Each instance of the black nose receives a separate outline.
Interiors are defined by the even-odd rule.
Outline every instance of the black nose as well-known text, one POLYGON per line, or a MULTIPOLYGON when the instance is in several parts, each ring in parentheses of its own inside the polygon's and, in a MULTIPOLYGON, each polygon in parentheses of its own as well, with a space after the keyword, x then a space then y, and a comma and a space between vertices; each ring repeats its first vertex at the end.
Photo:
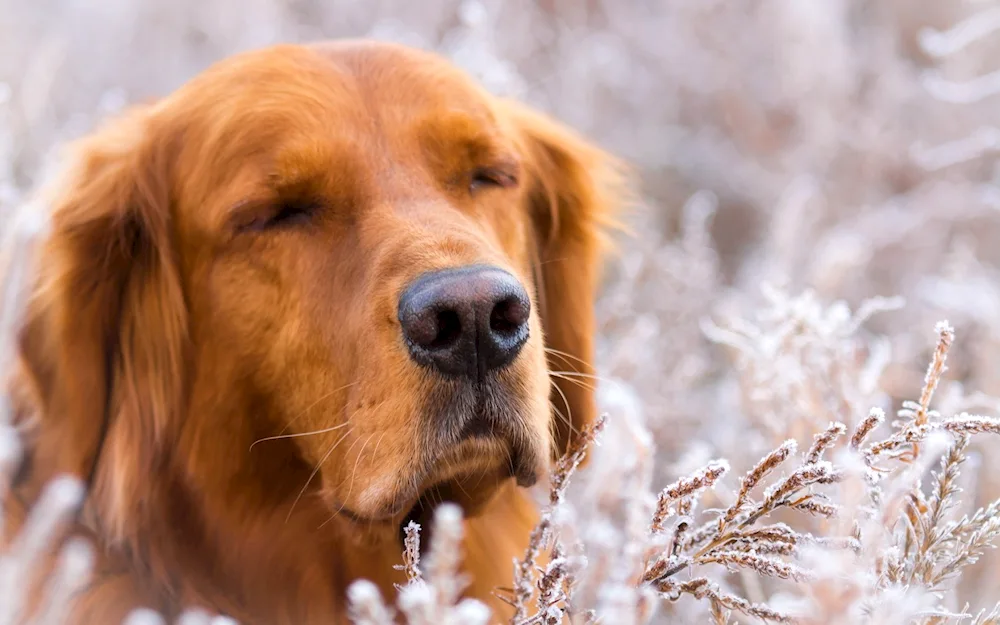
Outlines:
POLYGON ((528 324, 530 312, 530 300, 524 288, 514 276, 498 268, 489 266, 468 266, 462 268, 442 270, 423 275, 407 287, 400 297, 398 316, 411 357, 417 362, 450 376, 461 376, 481 381, 487 372, 501 368, 513 361, 528 338, 528 324))

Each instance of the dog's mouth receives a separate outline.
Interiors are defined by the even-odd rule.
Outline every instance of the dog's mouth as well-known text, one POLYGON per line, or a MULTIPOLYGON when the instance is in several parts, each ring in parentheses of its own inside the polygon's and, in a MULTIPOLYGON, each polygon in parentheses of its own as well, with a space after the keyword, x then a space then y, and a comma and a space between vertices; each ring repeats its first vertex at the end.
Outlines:
POLYGON ((537 481, 539 473, 537 454, 502 439, 484 434, 470 437, 438 458, 427 471, 417 486, 393 493, 390 503, 372 513, 364 514, 345 505, 339 506, 339 515, 355 524, 371 528, 398 525, 401 529, 412 519, 425 526, 436 507, 445 502, 458 503, 466 516, 474 516, 491 500, 505 481, 513 478, 519 486, 530 487, 537 481))
POLYGON ((511 477, 521 487, 534 486, 544 468, 546 455, 544 437, 532 432, 520 402, 500 383, 472 385, 462 384, 444 384, 424 409, 425 418, 436 426, 428 428, 419 445, 418 455, 406 470, 386 471, 350 501, 334 502, 335 494, 326 492, 339 515, 355 524, 370 527, 386 527, 416 519, 424 519, 442 502, 459 503, 467 517, 477 514, 511 477))
POLYGON ((432 520, 436 509, 445 502, 458 503, 466 517, 471 516, 480 508, 484 506, 495 493, 491 493, 487 496, 481 496, 481 500, 472 500, 466 492, 460 487, 458 482, 444 482, 433 487, 423 493, 401 519, 395 527, 401 541, 405 538, 405 530, 411 522, 417 523, 421 528, 422 539, 420 545, 422 550, 430 543, 433 526, 432 520))

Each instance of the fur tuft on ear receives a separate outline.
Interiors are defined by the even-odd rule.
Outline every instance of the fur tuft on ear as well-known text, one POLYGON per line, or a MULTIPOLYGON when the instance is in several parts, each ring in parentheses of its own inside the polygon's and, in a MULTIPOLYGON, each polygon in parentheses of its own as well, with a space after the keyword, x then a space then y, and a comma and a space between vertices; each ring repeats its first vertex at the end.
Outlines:
POLYGON ((618 216, 630 202, 627 170, 623 163, 562 125, 520 104, 507 102, 503 105, 521 139, 528 175, 530 209, 535 229, 537 252, 535 276, 552 388, 551 403, 554 411, 555 455, 562 455, 573 435, 596 417, 594 350, 596 328, 594 308, 603 254, 610 249, 609 231, 619 226, 618 216))
POLYGON ((176 269, 170 210, 167 158, 163 147, 151 139, 151 117, 147 109, 136 109, 71 147, 69 164, 42 198, 51 211, 49 232, 37 252, 40 256, 18 339, 18 377, 31 388, 30 398, 15 399, 15 422, 26 438, 28 452, 18 487, 23 497, 33 500, 45 483, 57 474, 68 473, 94 483, 90 504, 111 536, 123 531, 124 508, 141 505, 145 477, 151 476, 161 455, 157 444, 181 402, 186 321, 184 299, 176 269), (126 473, 111 468, 120 463, 135 469, 126 473))

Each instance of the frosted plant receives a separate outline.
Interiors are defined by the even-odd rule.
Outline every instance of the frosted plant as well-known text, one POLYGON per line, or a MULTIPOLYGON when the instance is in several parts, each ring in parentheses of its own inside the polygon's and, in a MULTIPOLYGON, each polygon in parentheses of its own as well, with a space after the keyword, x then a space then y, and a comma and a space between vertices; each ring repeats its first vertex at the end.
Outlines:
MULTIPOLYGON (((30 585, 31 575, 41 567, 48 566, 50 549, 55 545, 59 545, 64 532, 83 499, 84 485, 74 478, 59 477, 48 484, 35 507, 28 514, 20 531, 0 555, 0 597, 5 598, 0 604, 0 625, 19 625, 28 614, 33 614, 34 623, 59 625, 65 617, 65 611, 72 596, 89 582, 93 556, 93 547, 81 538, 67 541, 58 551, 54 566, 40 589, 30 585)), ((16 511, 5 510, 3 502, 7 497, 9 483, 19 462, 21 451, 17 432, 8 425, 0 425, 0 520, 9 523, 16 511)))
POLYGON ((841 421, 849 425, 866 412, 864 406, 879 398, 878 381, 890 356, 885 340, 876 340, 867 345, 856 336, 862 325, 876 313, 900 309, 903 303, 900 298, 875 298, 864 301, 854 313, 842 301, 825 308, 814 292, 808 291, 794 297, 766 283, 762 289, 767 304, 752 322, 736 316, 724 328, 706 319, 701 327, 709 339, 732 350, 735 367, 741 372, 739 380, 742 407, 760 428, 770 433, 772 440, 781 440, 789 436, 798 437, 813 431, 827 421, 841 421), (859 353, 868 355, 859 365, 859 353))
MULTIPOLYGON (((397 602, 398 611, 408 625, 484 625, 489 622, 490 611, 484 604, 472 599, 462 599, 461 594, 468 581, 460 571, 462 530, 462 512, 457 505, 446 503, 435 508, 433 523, 433 537, 426 562, 426 569, 421 569, 419 526, 411 522, 405 530, 404 561, 402 568, 407 573, 408 583, 400 587, 397 602)), ((396 610, 384 604, 381 593, 370 581, 358 580, 347 589, 351 619, 360 625, 388 625, 396 622, 396 610)))
MULTIPOLYGON (((696 514, 698 499, 727 474, 728 464, 718 460, 660 490, 648 530, 648 547, 637 567, 637 585, 652 588, 671 603, 687 596, 706 601, 716 622, 726 622, 732 612, 773 622, 830 623, 959 623, 968 613, 943 606, 944 591, 1000 537, 1000 500, 956 518, 951 513, 962 503, 957 481, 971 434, 1000 434, 1000 419, 964 413, 943 418, 929 407, 942 376, 955 331, 943 321, 937 328, 939 338, 917 402, 904 402, 893 430, 880 438, 873 436, 885 419, 882 410, 874 407, 849 434, 847 426, 836 421, 817 433, 801 455, 795 440, 786 441, 763 457, 742 478, 730 505, 696 514), (795 581, 802 594, 796 600, 790 588, 774 602, 751 601, 729 590, 711 572, 719 566, 768 579, 795 581), (803 529, 772 518, 786 511, 828 519, 822 531, 803 529), (933 462, 941 464, 928 495, 921 488, 922 479, 933 462), (837 586, 841 592, 831 598, 831 588, 837 586)), ((640 602, 628 622, 645 622, 651 611, 640 602)), ((555 539, 557 553, 570 552, 555 539)), ((628 545, 619 545, 622 557, 628 557, 628 545)))

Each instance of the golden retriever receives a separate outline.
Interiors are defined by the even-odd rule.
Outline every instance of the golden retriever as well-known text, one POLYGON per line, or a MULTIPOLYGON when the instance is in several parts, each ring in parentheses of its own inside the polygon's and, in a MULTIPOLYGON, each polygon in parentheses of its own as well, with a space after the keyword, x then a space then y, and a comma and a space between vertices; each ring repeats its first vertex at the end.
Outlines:
POLYGON ((194 605, 251 624, 345 623, 345 588, 360 576, 375 581, 390 602, 402 577, 400 527, 408 519, 425 520, 436 502, 456 501, 466 513, 465 567, 472 582, 466 594, 486 602, 502 619, 508 609, 491 591, 510 584, 513 558, 522 553, 537 513, 527 490, 596 410, 585 378, 592 374, 595 295, 605 230, 624 200, 618 161, 569 130, 525 106, 491 95, 453 65, 431 53, 387 43, 343 41, 269 47, 225 59, 160 101, 136 108, 74 144, 69 166, 48 192, 52 224, 37 258, 37 273, 18 338, 18 359, 11 385, 16 419, 28 450, 13 487, 8 538, 49 479, 67 473, 84 478, 90 490, 76 530, 93 538, 100 552, 96 577, 73 605, 74 623, 113 623, 140 605, 173 616, 194 605))

